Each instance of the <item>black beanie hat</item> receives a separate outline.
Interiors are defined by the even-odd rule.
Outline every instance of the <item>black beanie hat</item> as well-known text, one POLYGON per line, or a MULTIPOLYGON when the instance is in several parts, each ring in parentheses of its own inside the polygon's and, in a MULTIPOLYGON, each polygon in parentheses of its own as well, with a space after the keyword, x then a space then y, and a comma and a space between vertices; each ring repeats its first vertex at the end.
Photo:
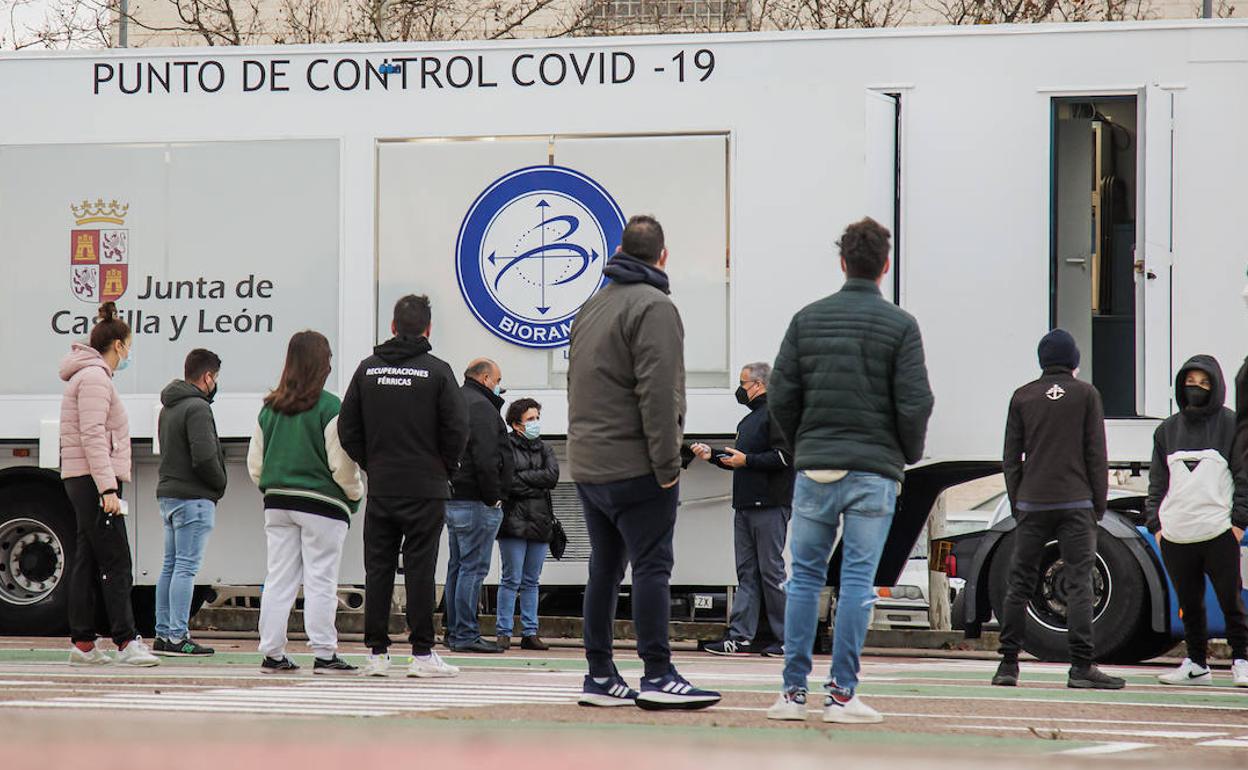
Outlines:
POLYGON ((1080 352, 1074 339, 1069 333, 1061 329, 1054 329, 1045 335, 1041 340, 1038 346, 1038 357, 1041 368, 1062 367, 1073 370, 1079 367, 1080 359, 1080 352))

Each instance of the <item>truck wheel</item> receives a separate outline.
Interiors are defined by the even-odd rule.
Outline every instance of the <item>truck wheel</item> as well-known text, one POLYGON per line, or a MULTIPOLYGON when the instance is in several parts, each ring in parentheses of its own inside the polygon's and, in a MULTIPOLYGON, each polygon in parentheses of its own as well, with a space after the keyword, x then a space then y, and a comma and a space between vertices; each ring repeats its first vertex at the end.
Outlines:
POLYGON ((62 488, 55 484, 23 481, 0 488, 0 629, 9 634, 44 635, 54 636, 68 634, 68 586, 69 565, 76 546, 76 529, 74 513, 62 488))
MULTIPOLYGON (((1122 652, 1136 635, 1147 610, 1146 584, 1140 569, 1125 545, 1099 527, 1093 578, 1093 634, 1096 645, 1094 655, 1097 660, 1120 660, 1122 652)), ((1048 543, 1042 552, 1037 590, 1026 605, 1024 649, 1041 660, 1062 662, 1069 659, 1067 634, 1065 565, 1055 540, 1048 543)), ((1011 533, 1002 540, 990 567, 989 590, 992 607, 998 618, 1002 617, 1015 534, 1011 533)))

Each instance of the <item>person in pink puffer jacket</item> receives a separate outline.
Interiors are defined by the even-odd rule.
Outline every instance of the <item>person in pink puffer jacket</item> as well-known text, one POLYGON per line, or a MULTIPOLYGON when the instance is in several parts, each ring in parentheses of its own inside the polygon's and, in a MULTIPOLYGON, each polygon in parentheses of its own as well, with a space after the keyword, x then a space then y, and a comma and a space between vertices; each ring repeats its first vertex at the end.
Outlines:
POLYGON ((62 400, 60 426, 61 474, 68 498, 76 513, 77 537, 69 579, 69 620, 72 641, 70 665, 101 665, 114 661, 96 646, 96 591, 102 594, 113 640, 118 645, 118 665, 153 666, 160 662, 137 635, 131 602, 132 564, 121 499, 122 483, 131 480, 131 452, 127 413, 113 383, 113 374, 129 365, 132 340, 131 328, 119 317, 114 302, 104 303, 87 345, 76 342, 60 365, 60 378, 66 382, 62 400))

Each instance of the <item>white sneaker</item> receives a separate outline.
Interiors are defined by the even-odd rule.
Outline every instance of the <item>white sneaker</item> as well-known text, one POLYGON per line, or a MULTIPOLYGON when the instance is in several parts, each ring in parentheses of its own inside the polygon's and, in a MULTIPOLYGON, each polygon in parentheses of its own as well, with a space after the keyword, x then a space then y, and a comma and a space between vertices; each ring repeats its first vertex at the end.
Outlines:
MULTIPOLYGON (((1174 670, 1157 677, 1161 684, 1187 686, 1208 686, 1213 684, 1213 678, 1210 668, 1199 666, 1186 657, 1180 666, 1174 670)), ((1248 663, 1245 663, 1245 672, 1248 676, 1248 663)))
POLYGON ((96 645, 90 652, 84 652, 76 646, 71 646, 69 661, 70 666, 92 666, 107 665, 113 662, 111 658, 96 645))
POLYGON ((458 668, 443 661, 437 653, 431 650, 427 656, 414 656, 405 676, 416 678, 447 678, 456 676, 461 672, 458 668))
POLYGON ((822 719, 825 723, 862 724, 881 723, 884 717, 878 712, 865 704, 856 694, 846 701, 837 696, 829 695, 825 698, 824 709, 822 719))
POLYGON ((777 700, 767 711, 767 718, 772 720, 789 721, 804 721, 808 718, 807 699, 807 692, 803 689, 783 692, 777 700))
POLYGON ((377 655, 369 654, 366 663, 361 672, 361 675, 367 677, 388 677, 391 664, 391 659, 390 654, 386 653, 381 655, 377 655))
POLYGON ((154 655, 149 647, 144 643, 140 637, 136 637, 119 652, 115 660, 115 664, 136 667, 151 667, 160 665, 160 659, 154 655))
POLYGON ((1242 659, 1235 659, 1232 664, 1232 682, 1235 687, 1248 687, 1248 660, 1242 659))

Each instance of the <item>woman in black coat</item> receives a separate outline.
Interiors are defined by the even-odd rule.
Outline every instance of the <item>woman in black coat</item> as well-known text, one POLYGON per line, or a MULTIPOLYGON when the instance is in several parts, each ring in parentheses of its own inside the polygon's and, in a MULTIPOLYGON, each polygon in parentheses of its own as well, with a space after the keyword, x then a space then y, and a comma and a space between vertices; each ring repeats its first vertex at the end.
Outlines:
POLYGON ((514 460, 514 473, 504 508, 504 517, 499 530, 498 541, 501 558, 501 578, 497 598, 497 623, 498 645, 504 649, 509 648, 514 627, 514 615, 517 596, 520 602, 522 649, 544 650, 549 648, 538 636, 538 615, 539 581, 555 522, 550 492, 558 483, 559 467, 552 449, 540 439, 540 404, 531 398, 521 398, 508 407, 506 420, 511 429, 509 440, 514 460))

